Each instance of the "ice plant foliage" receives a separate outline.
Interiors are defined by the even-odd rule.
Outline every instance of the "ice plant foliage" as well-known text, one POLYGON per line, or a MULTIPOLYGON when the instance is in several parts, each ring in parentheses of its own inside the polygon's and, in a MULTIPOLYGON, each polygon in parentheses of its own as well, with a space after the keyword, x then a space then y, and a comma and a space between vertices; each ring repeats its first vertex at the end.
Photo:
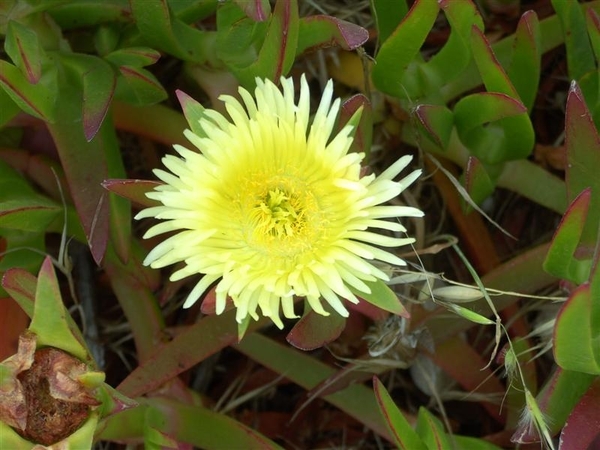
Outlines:
POLYGON ((387 274, 374 264, 376 260, 394 265, 406 264, 401 258, 379 247, 395 247, 411 243, 413 238, 385 236, 370 230, 381 229, 403 234, 406 230, 395 218, 402 216, 422 217, 422 212, 414 207, 381 205, 397 196, 421 174, 416 170, 398 182, 392 180, 410 163, 411 156, 402 157, 379 176, 361 176, 362 153, 349 153, 354 127, 348 124, 332 136, 340 105, 339 98, 332 102, 333 90, 331 80, 327 85, 314 117, 310 119, 310 91, 304 76, 296 104, 293 79, 281 79, 281 89, 269 80, 258 80, 254 97, 245 89, 239 89, 241 102, 230 96, 221 96, 231 120, 213 110, 205 109, 199 123, 204 134, 200 136, 187 129, 185 135, 199 152, 175 145, 178 156, 168 155, 162 160, 168 171, 157 169, 154 174, 165 183, 146 195, 163 204, 141 211, 136 218, 154 217, 165 221, 151 227, 144 237, 149 238, 163 233, 177 231, 153 249, 143 263, 156 269, 184 261, 184 266, 171 275, 173 281, 196 274, 204 275, 189 294, 183 307, 190 307, 216 281, 216 313, 224 312, 228 295, 237 309, 235 318, 241 323, 248 315, 257 320, 259 311, 281 328, 280 308, 286 318, 297 317, 294 311, 294 297, 305 297, 314 311, 327 316, 321 298, 343 317, 349 315, 341 299, 358 302, 356 295, 370 292, 369 282, 388 279, 387 274))

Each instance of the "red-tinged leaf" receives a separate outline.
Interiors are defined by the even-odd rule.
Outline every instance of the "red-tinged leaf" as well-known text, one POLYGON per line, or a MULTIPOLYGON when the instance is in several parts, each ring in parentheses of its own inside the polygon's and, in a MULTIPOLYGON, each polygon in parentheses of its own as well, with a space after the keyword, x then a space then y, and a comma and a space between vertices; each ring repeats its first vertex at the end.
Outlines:
POLYGON ((129 48, 119 49, 114 51, 105 56, 105 59, 118 67, 123 66, 143 67, 156 63, 160 57, 160 53, 151 48, 145 47, 127 47, 129 48))
POLYGON ((518 94, 504 70, 498 61, 487 38, 482 30, 476 26, 473 26, 471 32, 471 45, 473 53, 473 57, 477 65, 479 72, 487 91, 501 93, 513 98, 519 100, 518 94))
POLYGON ((349 310, 355 311, 375 322, 384 320, 389 317, 390 313, 368 302, 364 301, 357 304, 355 304, 348 302, 346 304, 349 310))
POLYGON ((266 78, 278 81, 281 76, 285 76, 291 68, 294 62, 298 43, 299 25, 298 5, 297 0, 278 0, 276 4, 267 29, 266 35, 255 62, 246 67, 236 71, 242 85, 247 87, 254 86, 256 77, 266 78))
POLYGON ((419 51, 430 31, 438 15, 439 9, 438 2, 426 0, 417 0, 391 35, 382 45, 376 57, 376 63, 373 67, 372 75, 373 83, 381 92, 401 98, 405 98, 407 93, 403 81, 403 77, 411 62, 419 58, 419 51))
MULTIPOLYGON (((133 371, 128 376, 117 388, 120 392, 132 398, 143 395, 156 389, 166 382, 192 367, 227 346, 238 342, 238 332, 235 311, 230 311, 217 316, 206 316, 176 336, 173 340, 162 346, 155 349, 153 354, 133 371)), ((258 321, 251 321, 248 328, 248 333, 268 323, 268 319, 263 318, 258 321)))
POLYGON ((566 422, 560 436, 559 446, 559 450, 584 449, 591 450, 597 448, 600 443, 600 378, 597 378, 580 400, 574 408, 566 422))
POLYGON ((544 263, 544 270, 553 275, 559 278, 580 284, 587 280, 590 272, 591 263, 591 259, 585 260, 575 257, 576 253, 584 227, 588 213, 592 195, 591 189, 586 187, 573 201, 563 216, 559 225, 556 230, 549 250, 544 263))
POLYGON ((116 76, 110 65, 98 58, 89 59, 89 64, 88 69, 83 74, 82 80, 83 84, 83 122, 84 134, 87 140, 91 141, 98 131, 107 113, 112 100, 116 85, 116 76))
POLYGON ((37 36, 33 30, 11 19, 8 24, 6 34, 6 38, 4 47, 5 51, 31 84, 38 83, 42 75, 42 63, 44 55, 37 36))
POLYGON ((469 95, 462 98, 455 107, 455 123, 459 132, 464 134, 469 132, 478 127, 504 118, 526 113, 526 109, 521 102, 505 94, 493 92, 486 92, 469 95))
POLYGON ((36 334, 37 347, 50 346, 59 348, 67 352, 85 362, 93 361, 86 348, 83 338, 65 308, 54 269, 50 258, 46 257, 39 273, 36 289, 33 315, 29 330, 36 334))
POLYGON ((53 202, 38 195, 34 194, 24 198, 16 198, 12 200, 8 200, 0 203, 0 227, 23 231, 38 232, 44 232, 46 228, 60 213, 62 208, 53 202))
POLYGON ((449 437, 445 432, 444 427, 439 419, 433 416, 426 408, 421 406, 419 409, 416 428, 416 431, 425 444, 428 450, 445 450, 453 447, 453 446, 449 437))
POLYGON ((369 36, 368 31, 362 27, 331 16, 323 15, 315 15, 300 19, 298 45, 296 53, 298 55, 307 50, 318 48, 328 47, 336 45, 342 49, 349 51, 354 50, 364 44, 368 40, 369 36))
POLYGON ((0 60, 0 84, 15 103, 25 112, 31 115, 47 122, 52 122, 54 113, 54 105, 56 93, 50 90, 42 81, 34 85, 29 83, 18 69, 6 61, 0 60))
MULTIPOLYGON (((61 184, 65 184, 59 167, 52 161, 44 155, 29 152, 22 149, 12 149, 6 148, 0 150, 0 159, 6 162, 20 173, 24 174, 26 179, 30 180, 40 187, 52 198, 60 198, 60 191, 54 174, 56 173, 61 184)), ((5 177, 5 176, 0 169, 0 176, 5 177)), ((14 192, 11 192, 11 196, 14 196, 14 192)), ((0 190, 2 185, 0 181, 0 190)))
POLYGON ((338 338, 344 329, 346 324, 346 319, 338 314, 334 312, 328 316, 324 316, 311 310, 300 319, 294 326, 286 338, 289 343, 295 347, 302 350, 309 351, 322 347, 338 338))
POLYGON ((454 121, 460 139, 473 155, 486 164, 497 164, 505 161, 524 158, 529 155, 533 147, 535 135, 525 107, 519 100, 505 94, 496 92, 486 92, 469 95, 458 101, 454 109, 454 121))
POLYGON ((148 207, 160 205, 160 202, 147 198, 145 193, 153 191, 155 187, 161 185, 162 183, 154 181, 135 179, 110 179, 102 181, 102 186, 109 191, 134 202, 141 206, 148 207))
POLYGON ((251 19, 256 22, 261 22, 266 21, 271 13, 271 6, 268 0, 235 0, 235 3, 244 11, 245 15, 251 19))
POLYGON ((524 13, 518 24, 513 45, 513 56, 509 67, 507 71, 510 79, 523 103, 530 112, 533 106, 537 93, 541 67, 541 35, 539 23, 536 13, 530 10, 524 13))
MULTIPOLYGON (((85 233, 94 260, 98 263, 103 259, 107 247, 109 235, 109 205, 108 194, 101 186, 102 181, 108 178, 108 172, 105 156, 107 152, 105 146, 117 144, 104 138, 98 138, 88 142, 79 128, 78 114, 74 111, 67 112, 65 108, 63 119, 49 126, 49 130, 57 147, 74 203, 85 233), (69 114, 74 114, 75 118, 68 120, 73 116, 69 114)), ((108 128, 104 123, 101 128, 106 128, 108 133, 114 133, 114 129, 108 128)), ((71 104, 69 108, 75 106, 71 104)))
POLYGON ((439 105, 432 105, 422 104, 416 106, 413 112, 416 119, 417 129, 426 137, 434 142, 443 152, 447 148, 454 125, 454 118, 453 114, 447 107, 439 105))
POLYGON ((474 156, 470 156, 467 162, 466 169, 464 173, 464 182, 465 188, 472 200, 479 205, 494 192, 494 184, 482 163, 474 156))
POLYGON ((37 281, 36 277, 26 270, 19 268, 13 268, 6 271, 2 278, 2 286, 20 306, 31 319, 33 315, 35 294, 37 286, 37 281))
POLYGON ((373 123, 373 116, 371 104, 367 98, 361 94, 356 94, 344 102, 341 108, 339 122, 341 126, 345 126, 346 124, 350 124, 354 126, 353 140, 350 151, 355 152, 364 152, 368 159, 370 152, 372 143, 373 123), (360 109, 360 116, 356 115, 360 109))
POLYGON ((377 377, 373 377, 373 386, 377 402, 381 413, 394 442, 398 449, 405 450, 427 450, 428 448, 396 405, 383 385, 377 377))
POLYGON ((199 122, 204 116, 205 108, 200 103, 184 92, 180 90, 176 90, 176 94, 182 108, 185 117, 192 132, 199 137, 206 137, 206 134, 201 126, 199 122))
MULTIPOLYGON (((581 397, 598 376, 568 370, 564 370, 558 367, 550 376, 543 388, 536 398, 538 406, 545 417, 550 417, 553 419, 547 422, 550 435, 554 435, 561 431, 569 415, 578 402, 581 397)), ((523 443, 539 442, 540 438, 536 430, 528 420, 520 422, 511 439, 512 442, 523 443)))
POLYGON ((119 92, 119 98, 132 104, 138 106, 142 106, 151 105, 162 101, 167 98, 167 93, 157 79, 148 71, 144 69, 131 66, 121 66, 119 70, 125 82, 119 92))
POLYGON ((592 194, 588 211, 588 216, 581 237, 581 245, 585 248, 587 247, 586 253, 591 253, 597 240, 598 228, 600 221, 600 177, 598 177, 598 168, 600 168, 600 138, 594 124, 593 119, 587 107, 581 91, 574 81, 570 88, 567 100, 565 126, 567 156, 566 179, 568 200, 572 202, 584 189, 591 188, 592 194))
POLYGON ((597 299, 592 299, 590 292, 590 285, 586 283, 574 290, 559 312, 554 329, 554 354, 557 364, 564 369, 596 375, 600 375, 600 347, 596 344, 600 340, 600 336, 592 334, 591 318, 600 308, 594 308, 594 301, 597 305, 597 299))

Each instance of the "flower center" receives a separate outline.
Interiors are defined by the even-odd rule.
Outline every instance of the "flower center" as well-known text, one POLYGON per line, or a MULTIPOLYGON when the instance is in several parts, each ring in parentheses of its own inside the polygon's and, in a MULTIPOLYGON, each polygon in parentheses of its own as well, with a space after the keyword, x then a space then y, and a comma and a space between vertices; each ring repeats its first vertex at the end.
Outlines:
POLYGON ((294 177, 279 175, 265 177, 255 174, 248 183, 242 182, 240 199, 241 213, 245 239, 249 246, 272 257, 292 258, 312 248, 320 238, 323 230, 323 218, 317 200, 309 187, 294 177))
POLYGON ((296 196, 292 196, 279 188, 275 188, 268 191, 264 199, 255 207, 255 211, 257 222, 257 231, 279 238, 295 236, 300 230, 304 217, 302 206, 296 196))

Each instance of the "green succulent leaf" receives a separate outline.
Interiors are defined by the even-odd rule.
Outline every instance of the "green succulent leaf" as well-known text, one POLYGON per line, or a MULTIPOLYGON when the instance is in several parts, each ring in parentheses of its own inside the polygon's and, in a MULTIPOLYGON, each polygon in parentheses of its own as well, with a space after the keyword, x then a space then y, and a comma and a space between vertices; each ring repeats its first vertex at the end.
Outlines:
POLYGON ((135 106, 144 106, 158 103, 166 99, 168 95, 163 87, 151 72, 141 68, 123 65, 119 69, 121 76, 117 94, 120 99, 135 106))
POLYGON ((398 297, 394 292, 384 281, 378 279, 375 281, 365 281, 365 283, 370 289, 370 293, 366 293, 350 288, 355 294, 369 303, 381 309, 403 317, 409 317, 408 311, 398 298, 398 297))
POLYGON ((464 183, 465 189, 474 202, 479 205, 494 192, 494 185, 489 174, 483 164, 475 156, 470 156, 467 162, 466 169, 464 173, 464 183))
POLYGON ((523 103, 530 112, 533 106, 537 93, 541 69, 541 34, 539 22, 537 16, 534 11, 527 11, 521 18, 518 24, 513 45, 513 53, 511 61, 507 71, 510 80, 523 103))
POLYGON ((600 340, 600 333, 592 329, 592 320, 593 314, 599 314, 600 310, 597 299, 592 298, 590 284, 583 284, 576 289, 561 309, 557 317, 554 333, 554 353, 557 364, 564 369, 596 375, 600 375, 600 348, 597 344, 600 340))
POLYGON ((423 441, 429 450, 443 450, 452 448, 452 444, 450 438, 446 433, 440 420, 435 417, 424 407, 420 407, 419 410, 417 420, 416 431, 423 441))
POLYGON ((190 26, 175 16, 167 0, 130 0, 131 9, 136 25, 142 36, 150 46, 164 51, 182 60, 199 63, 206 62, 210 57, 210 46, 213 39, 212 32, 201 31, 190 26))
POLYGON ((336 45, 345 50, 354 50, 364 44, 368 40, 369 35, 367 30, 359 26, 331 16, 323 15, 319 15, 301 18, 299 24, 299 35, 296 53, 298 55, 307 50, 322 47, 328 47, 336 45))
POLYGON ((566 179, 568 200, 572 202, 584 189, 591 188, 592 193, 586 221, 581 236, 582 251, 590 258, 598 238, 598 229, 600 222, 600 179, 597 174, 600 166, 600 138, 594 124, 592 117, 577 83, 573 82, 569 91, 567 101, 565 125, 567 159, 568 163, 566 167, 566 179))
POLYGON ((42 63, 45 59, 45 54, 41 47, 35 31, 15 21, 9 21, 7 29, 5 44, 5 51, 12 60, 16 67, 20 69, 22 73, 27 79, 29 83, 35 84, 40 81, 42 74, 42 63))
POLYGON ((515 98, 499 92, 486 92, 468 95, 459 100, 454 109, 454 121, 460 140, 483 164, 497 164, 505 161, 523 158, 529 154, 533 146, 534 137, 533 130, 524 105, 515 98))
POLYGON ((92 360, 80 335, 75 337, 67 320, 68 314, 64 306, 56 276, 50 258, 46 258, 39 273, 35 295, 34 312, 29 330, 37 335, 37 343, 38 347, 47 346, 52 346, 63 350, 78 358, 82 361, 91 364, 92 360))
MULTIPOLYGON (((405 75, 411 65, 418 63, 421 59, 419 52, 438 15, 439 7, 437 2, 426 0, 417 0, 401 22, 385 42, 383 42, 376 57, 376 63, 373 67, 372 76, 373 83, 382 92, 400 98, 406 98, 408 94, 415 102, 421 95, 420 90, 413 91, 411 84, 405 75)), ((410 76, 416 76, 413 68, 410 76)))
POLYGON ((35 84, 30 83, 17 67, 5 61, 0 60, 0 85, 15 103, 25 112, 31 115, 47 122, 52 122, 54 118, 54 106, 56 95, 56 91, 51 90, 52 80, 47 78, 35 84))
POLYGON ((154 64, 160 59, 160 53, 151 48, 145 47, 130 47, 116 50, 106 55, 105 59, 111 63, 118 67, 125 66, 142 67, 154 64))
POLYGON ((393 440, 398 449, 405 450, 426 450, 428 448, 421 438, 409 423, 396 405, 383 385, 377 377, 373 377, 373 386, 375 395, 381 414, 393 440))
POLYGON ((591 265, 591 258, 583 259, 576 258, 575 256, 587 218, 592 194, 591 189, 586 188, 572 203, 565 213, 555 233, 550 247, 544 263, 544 270, 553 275, 559 278, 571 281, 577 284, 582 284, 589 276, 591 265))

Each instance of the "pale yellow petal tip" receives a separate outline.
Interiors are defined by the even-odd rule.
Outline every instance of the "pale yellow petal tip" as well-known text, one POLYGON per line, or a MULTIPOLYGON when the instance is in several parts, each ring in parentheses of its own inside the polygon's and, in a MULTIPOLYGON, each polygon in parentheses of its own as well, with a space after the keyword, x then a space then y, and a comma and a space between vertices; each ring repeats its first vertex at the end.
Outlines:
POLYGON ((283 329, 283 318, 296 318, 292 294, 306 298, 314 312, 325 315, 332 311, 345 317, 349 314, 342 299, 355 303, 359 301, 352 292, 362 292, 366 283, 388 277, 376 264, 404 265, 405 261, 382 249, 405 245, 412 240, 387 237, 376 232, 377 228, 393 231, 406 230, 402 224, 385 225, 400 217, 423 217, 423 212, 413 207, 384 205, 420 177, 420 170, 413 171, 400 181, 393 180, 412 160, 411 156, 401 157, 379 176, 361 177, 362 155, 348 153, 351 143, 352 125, 345 125, 337 134, 333 132, 341 101, 333 96, 333 81, 327 83, 312 120, 309 87, 306 75, 299 79, 299 98, 295 99, 294 79, 282 78, 279 87, 270 80, 257 79, 255 91, 239 90, 241 100, 222 96, 232 120, 208 108, 201 125, 207 134, 201 138, 189 130, 184 133, 199 152, 176 146, 176 154, 163 158, 164 168, 153 171, 164 183, 148 195, 163 205, 145 209, 136 215, 136 219, 153 217, 163 221, 147 230, 145 239, 169 232, 170 237, 149 253, 143 264, 156 268, 178 263, 184 264, 173 276, 178 279, 197 274, 204 275, 190 292, 183 306, 187 309, 202 297, 211 284, 218 281, 216 307, 217 315, 225 311, 227 296, 235 298, 236 320, 240 324, 266 316, 283 329))

